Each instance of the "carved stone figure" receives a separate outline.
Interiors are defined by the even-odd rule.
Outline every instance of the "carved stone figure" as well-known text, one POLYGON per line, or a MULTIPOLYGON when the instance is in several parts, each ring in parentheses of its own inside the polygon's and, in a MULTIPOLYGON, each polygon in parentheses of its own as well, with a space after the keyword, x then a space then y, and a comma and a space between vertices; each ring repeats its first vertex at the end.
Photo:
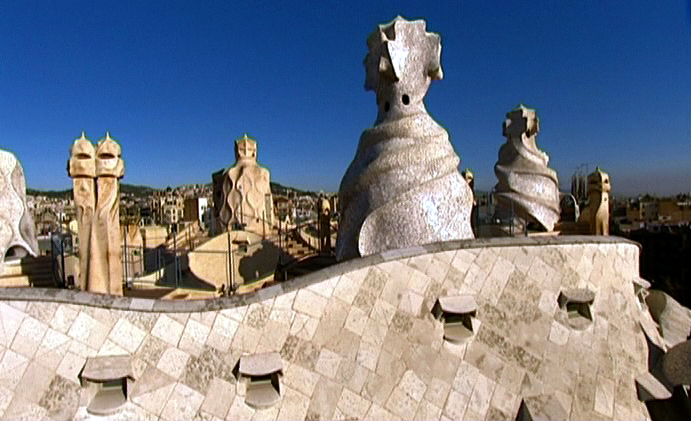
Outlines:
POLYGON ((579 221, 588 221, 590 226, 590 234, 595 235, 609 235, 609 193, 611 190, 609 175, 597 167, 595 171, 588 176, 588 193, 589 203, 580 216, 579 221))
POLYGON ((273 213, 270 184, 270 174, 269 170, 257 164, 257 152, 256 141, 245 134, 235 141, 235 153, 236 161, 234 165, 226 171, 223 177, 223 203, 220 214, 221 220, 231 231, 235 223, 243 224, 246 230, 261 233, 270 226, 273 213))
POLYGON ((529 222, 536 222, 547 231, 552 231, 560 216, 558 181, 556 172, 548 167, 549 159, 547 154, 538 149, 535 138, 539 132, 539 121, 534 110, 521 105, 508 113, 503 128, 503 134, 507 139, 506 143, 500 148, 498 161, 495 166, 495 173, 498 179, 494 195, 496 203, 495 217, 502 219, 513 217, 513 224, 520 230, 529 222))
POLYGON ((399 16, 390 23, 379 26, 368 38, 369 52, 365 58, 366 76, 365 89, 377 92, 378 115, 374 126, 362 133, 356 154, 341 182, 339 193, 339 201, 341 217, 336 249, 337 260, 342 260, 389 250, 445 240, 473 238, 470 223, 470 216, 473 197, 467 183, 458 171, 459 159, 449 141, 447 132, 431 118, 426 109, 423 100, 432 80, 441 80, 443 75, 440 62, 441 47, 439 34, 427 33, 424 20, 408 21, 399 16))
POLYGON ((119 179, 124 176, 124 163, 121 157, 121 146, 111 138, 109 133, 106 133, 106 137, 100 140, 96 149, 95 169, 97 180, 97 190, 98 194, 90 242, 89 284, 87 289, 92 292, 96 292, 122 295, 122 286, 121 243, 119 219, 119 179))
POLYGON ((119 217, 119 179, 124 176, 124 163, 121 157, 121 146, 111 138, 108 132, 95 148, 83 132, 81 137, 74 142, 70 150, 71 157, 68 163, 68 174, 73 178, 74 196, 77 213, 80 241, 80 268, 79 283, 82 290, 107 294, 122 295, 122 284, 121 239, 119 217))
POLYGON ((95 148, 82 131, 81 137, 75 140, 70 149, 70 158, 68 162, 68 174, 73 180, 73 193, 77 216, 79 243, 80 268, 79 277, 79 286, 84 291, 88 290, 89 257, 91 233, 96 202, 95 180, 96 174, 95 148))
POLYGON ((27 207, 25 194, 26 194, 25 180, 22 166, 12 153, 0 149, 0 275, 4 270, 4 262, 7 257, 22 257, 29 255, 36 257, 38 253, 38 247, 32 215, 27 207))

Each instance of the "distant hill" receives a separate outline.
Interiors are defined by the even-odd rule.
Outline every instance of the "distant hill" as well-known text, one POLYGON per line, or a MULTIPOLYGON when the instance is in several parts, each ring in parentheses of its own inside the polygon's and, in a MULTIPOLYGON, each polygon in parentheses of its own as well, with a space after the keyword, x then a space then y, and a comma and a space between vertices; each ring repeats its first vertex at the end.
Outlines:
MULTIPOLYGON (((39 190, 27 188, 27 195, 42 196, 53 198, 70 198, 74 195, 72 189, 60 190, 39 190)), ((131 194, 135 196, 135 197, 146 196, 158 190, 147 186, 133 185, 122 183, 120 186, 121 193, 131 194)))
MULTIPOLYGON (((148 186, 134 185, 123 183, 120 186, 121 193, 131 194, 136 197, 149 196, 152 192, 162 190, 164 189, 156 189, 148 186)), ((51 198, 70 198, 73 196, 72 189, 58 190, 39 190, 27 188, 27 194, 35 196, 43 196, 51 198)), ((311 191, 307 191, 283 185, 275 182, 270 183, 272 194, 276 194, 285 195, 289 191, 294 191, 301 195, 317 195, 317 193, 311 191)), ((211 189, 212 185, 210 182, 205 185, 211 189)))

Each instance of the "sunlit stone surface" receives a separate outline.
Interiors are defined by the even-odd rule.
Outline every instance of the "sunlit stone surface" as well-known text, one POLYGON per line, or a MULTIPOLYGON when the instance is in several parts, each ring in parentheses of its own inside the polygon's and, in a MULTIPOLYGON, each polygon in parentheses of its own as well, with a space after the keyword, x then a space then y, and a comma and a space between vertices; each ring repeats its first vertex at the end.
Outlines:
POLYGON ((25 181, 22 167, 13 154, 0 149, 0 275, 4 269, 4 262, 6 257, 21 257, 28 254, 35 257, 38 252, 38 245, 34 229, 33 219, 26 205, 25 192, 25 181))
POLYGON ((391 22, 381 26, 368 37, 369 52, 365 61, 367 75, 365 88, 377 93, 378 114, 374 127, 365 130, 361 136, 355 157, 342 180, 339 192, 341 220, 337 243, 337 259, 342 260, 388 250, 445 240, 473 238, 470 222, 472 193, 457 168, 460 161, 448 139, 448 133, 427 114, 423 100, 431 81, 443 79, 440 61, 441 46, 439 34, 427 33, 424 20, 410 21, 398 17, 391 22))
POLYGON ((539 150, 536 144, 536 136, 539 132, 539 121, 534 110, 521 105, 508 113, 502 130, 508 141, 500 148, 498 161, 495 167, 495 173, 499 181, 495 187, 496 217, 504 220, 513 217, 515 227, 522 228, 529 222, 535 222, 550 232, 559 218, 559 201, 558 180, 556 172, 548 167, 549 159, 547 154, 539 150))

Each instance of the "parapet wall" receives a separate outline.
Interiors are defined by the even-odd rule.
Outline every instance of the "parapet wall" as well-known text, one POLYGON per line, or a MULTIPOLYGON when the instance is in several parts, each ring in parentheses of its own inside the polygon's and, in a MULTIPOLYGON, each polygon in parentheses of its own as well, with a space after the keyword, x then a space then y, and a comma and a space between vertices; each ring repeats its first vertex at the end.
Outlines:
POLYGON ((78 377, 88 357, 100 355, 130 355, 136 379, 130 400, 117 419, 515 419, 521 400, 525 400, 533 417, 541 415, 561 419, 645 419, 648 412, 636 396, 634 377, 647 371, 647 346, 638 321, 650 316, 639 307, 632 280, 638 279, 638 245, 616 237, 576 237, 512 238, 447 242, 355 259, 248 296, 196 301, 165 301, 103 296, 64 290, 0 289, 0 411, 5 419, 88 419, 78 377), (282 358, 281 400, 273 407, 256 411, 245 404, 245 390, 234 378, 233 369, 242 354, 276 351, 282 358), (439 296, 471 294, 478 303, 473 335, 466 344, 456 345, 444 340, 444 325, 430 313, 439 296), (594 292, 591 322, 576 330, 557 303, 560 293, 569 288, 587 288, 594 292))

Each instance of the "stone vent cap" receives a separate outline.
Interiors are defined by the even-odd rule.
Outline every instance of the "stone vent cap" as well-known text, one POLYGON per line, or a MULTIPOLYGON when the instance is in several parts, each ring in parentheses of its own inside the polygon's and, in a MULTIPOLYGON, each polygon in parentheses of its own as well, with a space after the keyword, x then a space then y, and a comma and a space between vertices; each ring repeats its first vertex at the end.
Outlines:
POLYGON ((471 338, 479 326, 479 322, 475 317, 477 313, 477 304, 473 296, 465 295, 460 296, 450 296, 438 298, 432 310, 433 317, 444 322, 444 339, 451 343, 458 344, 464 343, 471 338))
POLYGON ((279 353, 273 352, 241 356, 238 366, 239 377, 244 377, 249 379, 246 390, 245 402, 248 406, 258 409, 268 408, 276 404, 281 399, 279 375, 282 374, 282 361, 279 353))
POLYGON ((244 376, 266 376, 275 373, 281 373, 283 367, 281 358, 279 353, 275 352, 268 352, 242 356, 240 359, 239 370, 240 374, 244 376))
POLYGON ((96 383, 103 383, 121 379, 126 379, 135 380, 131 364, 130 356, 105 356, 88 358, 86 363, 82 371, 79 376, 81 380, 87 380, 96 383))
POLYGON ((594 300, 595 296, 594 292, 586 288, 581 288, 579 289, 573 289, 565 290, 561 291, 559 298, 559 303, 560 307, 565 307, 568 303, 583 304, 592 304, 594 300))
POLYGON ((434 316, 438 319, 444 314, 457 314, 455 315, 469 314, 475 316, 477 309, 477 304, 474 297, 469 295, 462 295, 460 296, 453 296, 439 297, 433 309, 434 316))
POLYGON ((88 358, 85 365, 79 375, 80 382, 90 396, 87 408, 88 413, 101 416, 110 415, 119 411, 127 403, 128 391, 134 378, 129 355, 121 356, 107 356, 88 358))

